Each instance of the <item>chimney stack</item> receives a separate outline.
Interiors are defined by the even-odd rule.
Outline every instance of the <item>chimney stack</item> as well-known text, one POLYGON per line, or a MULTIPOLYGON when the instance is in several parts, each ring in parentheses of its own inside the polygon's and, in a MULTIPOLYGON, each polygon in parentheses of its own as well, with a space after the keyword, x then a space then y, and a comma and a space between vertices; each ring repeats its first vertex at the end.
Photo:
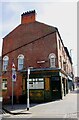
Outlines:
POLYGON ((28 11, 22 14, 21 17, 21 24, 30 23, 35 22, 36 13, 34 9, 33 11, 28 11))

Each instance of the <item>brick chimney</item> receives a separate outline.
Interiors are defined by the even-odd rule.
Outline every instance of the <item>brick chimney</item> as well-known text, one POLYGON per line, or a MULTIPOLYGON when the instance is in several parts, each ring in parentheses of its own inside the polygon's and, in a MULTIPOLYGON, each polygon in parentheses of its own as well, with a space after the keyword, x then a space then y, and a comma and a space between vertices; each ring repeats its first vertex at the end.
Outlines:
POLYGON ((35 10, 31 11, 29 11, 28 13, 28 11, 22 14, 21 17, 21 24, 29 23, 34 22, 35 22, 35 18, 36 14, 35 10))

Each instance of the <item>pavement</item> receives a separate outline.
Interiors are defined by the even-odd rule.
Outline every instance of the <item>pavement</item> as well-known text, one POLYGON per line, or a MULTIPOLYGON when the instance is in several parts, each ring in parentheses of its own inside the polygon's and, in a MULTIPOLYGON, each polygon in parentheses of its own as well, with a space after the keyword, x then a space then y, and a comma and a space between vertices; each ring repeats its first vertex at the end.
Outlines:
POLYGON ((4 105, 4 107, 2 107, 4 112, 7 113, 16 115, 14 114, 26 114, 24 113, 30 114, 32 112, 28 111, 27 110, 27 105, 25 104, 14 104, 16 105, 11 106, 13 105, 4 105))
POLYGON ((75 90, 66 95, 63 100, 59 100, 46 103, 36 104, 30 104, 30 107, 28 112, 27 109, 27 105, 25 104, 16 104, 12 106, 13 105, 4 105, 3 108, 3 118, 12 118, 16 117, 17 118, 22 118, 20 117, 25 118, 78 118, 79 114, 79 111, 77 107, 78 106, 77 104, 77 100, 79 97, 77 97, 79 94, 79 89, 75 90))

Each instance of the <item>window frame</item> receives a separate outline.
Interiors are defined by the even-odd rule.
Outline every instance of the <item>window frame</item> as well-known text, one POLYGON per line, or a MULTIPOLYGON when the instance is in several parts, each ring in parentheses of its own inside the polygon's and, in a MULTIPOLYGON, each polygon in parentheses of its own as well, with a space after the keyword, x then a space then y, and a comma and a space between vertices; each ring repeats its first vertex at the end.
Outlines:
POLYGON ((7 71, 8 63, 9 61, 9 57, 8 56, 4 56, 3 59, 3 71, 7 71))
POLYGON ((50 64, 51 69, 52 67, 56 67, 56 55, 53 53, 52 52, 49 56, 50 64))
POLYGON ((22 70, 24 66, 24 55, 22 54, 21 53, 18 57, 18 70, 22 70))
POLYGON ((4 78, 2 80, 2 90, 7 90, 7 86, 4 85, 7 85, 7 80, 8 79, 4 78))

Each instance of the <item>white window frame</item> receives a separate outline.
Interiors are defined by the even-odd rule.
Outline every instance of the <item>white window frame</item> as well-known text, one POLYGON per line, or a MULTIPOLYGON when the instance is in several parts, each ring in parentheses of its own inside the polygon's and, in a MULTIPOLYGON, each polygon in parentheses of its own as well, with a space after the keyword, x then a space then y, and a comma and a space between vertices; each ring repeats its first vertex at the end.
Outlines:
POLYGON ((2 90, 7 90, 7 85, 6 87, 7 83, 7 79, 2 79, 2 90))
POLYGON ((22 70, 24 66, 24 55, 20 54, 18 57, 18 70, 22 70))
POLYGON ((3 71, 7 71, 8 64, 9 58, 8 56, 4 56, 3 59, 3 71))
POLYGON ((49 56, 50 63, 50 67, 57 67, 55 65, 56 59, 56 55, 53 53, 52 52, 49 56))

